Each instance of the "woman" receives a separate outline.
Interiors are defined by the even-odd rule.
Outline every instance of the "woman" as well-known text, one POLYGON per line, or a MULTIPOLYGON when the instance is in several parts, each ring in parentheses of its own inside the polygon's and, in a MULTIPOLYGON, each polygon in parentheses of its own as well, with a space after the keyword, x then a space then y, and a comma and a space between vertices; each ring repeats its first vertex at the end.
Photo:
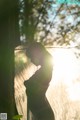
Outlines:
POLYGON ((52 110, 45 96, 46 91, 49 85, 50 79, 51 81, 52 73, 53 66, 51 62, 52 61, 52 57, 41 43, 36 42, 32 42, 34 43, 31 43, 28 47, 26 51, 26 54, 36 66, 40 65, 41 66, 40 69, 35 72, 35 73, 29 80, 25 81, 26 90, 28 98, 28 102, 29 108, 32 112, 36 119, 37 120, 54 120, 54 115, 52 110))

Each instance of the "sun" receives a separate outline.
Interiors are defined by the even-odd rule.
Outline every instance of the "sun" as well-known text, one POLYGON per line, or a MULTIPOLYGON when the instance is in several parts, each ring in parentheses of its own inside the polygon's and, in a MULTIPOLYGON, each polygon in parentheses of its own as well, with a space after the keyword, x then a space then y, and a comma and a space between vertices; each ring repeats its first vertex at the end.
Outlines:
MULTIPOLYGON (((49 48, 49 51, 53 57, 53 70, 52 79, 50 83, 50 87, 52 87, 58 86, 59 84, 63 84, 63 86, 64 86, 67 93, 67 97, 72 100, 80 100, 80 79, 79 81, 80 75, 80 63, 78 59, 77 59, 75 54, 74 53, 72 49, 58 48, 54 48, 50 50, 49 48)), ((52 88, 51 88, 51 92, 53 92, 55 91, 52 91, 52 88)), ((49 92, 48 94, 50 94, 49 92)))

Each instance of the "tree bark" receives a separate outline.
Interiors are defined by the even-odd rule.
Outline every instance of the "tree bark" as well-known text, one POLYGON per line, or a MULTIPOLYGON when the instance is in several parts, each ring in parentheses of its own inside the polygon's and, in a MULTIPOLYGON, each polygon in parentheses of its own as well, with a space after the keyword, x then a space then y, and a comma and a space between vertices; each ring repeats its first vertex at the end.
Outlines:
MULTIPOLYGON (((17 4, 16 0, 8 0, 7 1, 9 3, 7 4, 6 3, 6 1, 6 0, 2 0, 4 1, 4 5, 3 3, 2 10, 0 7, 1 12, 0 10, 0 113, 7 113, 7 118, 8 120, 12 120, 12 118, 15 114, 15 109, 14 92, 14 55, 15 39, 17 42, 17 38, 19 37, 17 33, 18 33, 18 27, 17 29, 18 25, 18 21, 16 20, 18 16, 17 15, 19 14, 16 14, 16 9, 15 4, 13 5, 14 2, 15 3, 17 4), (7 6, 8 5, 8 7, 5 8, 5 3, 6 5, 7 6), (10 4, 11 2, 12 1, 12 3, 12 4, 10 4), (12 7, 10 6, 12 5, 12 7)), ((1 7, 1 3, 0 5, 1 7)))

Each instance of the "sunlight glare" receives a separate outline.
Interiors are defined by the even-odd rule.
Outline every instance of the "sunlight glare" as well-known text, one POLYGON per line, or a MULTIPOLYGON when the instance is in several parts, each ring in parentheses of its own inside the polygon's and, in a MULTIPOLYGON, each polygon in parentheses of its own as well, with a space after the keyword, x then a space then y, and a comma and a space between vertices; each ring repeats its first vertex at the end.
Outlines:
POLYGON ((55 50, 53 49, 51 53, 53 57, 53 72, 52 79, 50 83, 50 87, 51 86, 53 87, 58 85, 60 84, 64 84, 65 87, 68 94, 68 97, 72 100, 78 100, 76 99, 80 100, 80 81, 78 81, 80 76, 80 63, 78 59, 77 59, 75 55, 71 49, 65 49, 60 48, 56 49, 55 50))

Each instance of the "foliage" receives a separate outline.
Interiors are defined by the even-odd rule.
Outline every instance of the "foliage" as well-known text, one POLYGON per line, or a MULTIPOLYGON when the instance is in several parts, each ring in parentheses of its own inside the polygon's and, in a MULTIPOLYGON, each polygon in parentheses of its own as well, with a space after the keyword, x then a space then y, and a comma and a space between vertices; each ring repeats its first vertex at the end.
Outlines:
POLYGON ((22 115, 17 115, 13 116, 13 119, 16 120, 20 120, 21 117, 22 119, 22 115))
POLYGON ((53 1, 53 2, 46 1, 42 4, 44 5, 39 7, 41 8, 35 10, 39 13, 36 13, 40 16, 36 17, 36 18, 38 22, 37 24, 37 28, 35 36, 35 39, 38 39, 40 41, 42 40, 43 42, 48 43, 53 43, 55 45, 59 44, 60 45, 64 45, 62 44, 69 45, 76 41, 76 37, 79 36, 80 32, 80 18, 79 16, 80 12, 79 14, 80 7, 77 5, 73 5, 61 4, 57 4, 57 3, 53 1))
POLYGON ((23 34, 24 32, 26 36, 26 40, 29 41, 31 40, 32 41, 34 40, 42 42, 45 44, 61 45, 65 45, 78 46, 80 45, 79 41, 80 41, 79 37, 80 33, 80 11, 80 5, 76 4, 66 4, 68 3, 60 4, 56 2, 58 1, 54 0, 24 0, 25 6, 24 12, 25 18, 23 26, 23 34))

